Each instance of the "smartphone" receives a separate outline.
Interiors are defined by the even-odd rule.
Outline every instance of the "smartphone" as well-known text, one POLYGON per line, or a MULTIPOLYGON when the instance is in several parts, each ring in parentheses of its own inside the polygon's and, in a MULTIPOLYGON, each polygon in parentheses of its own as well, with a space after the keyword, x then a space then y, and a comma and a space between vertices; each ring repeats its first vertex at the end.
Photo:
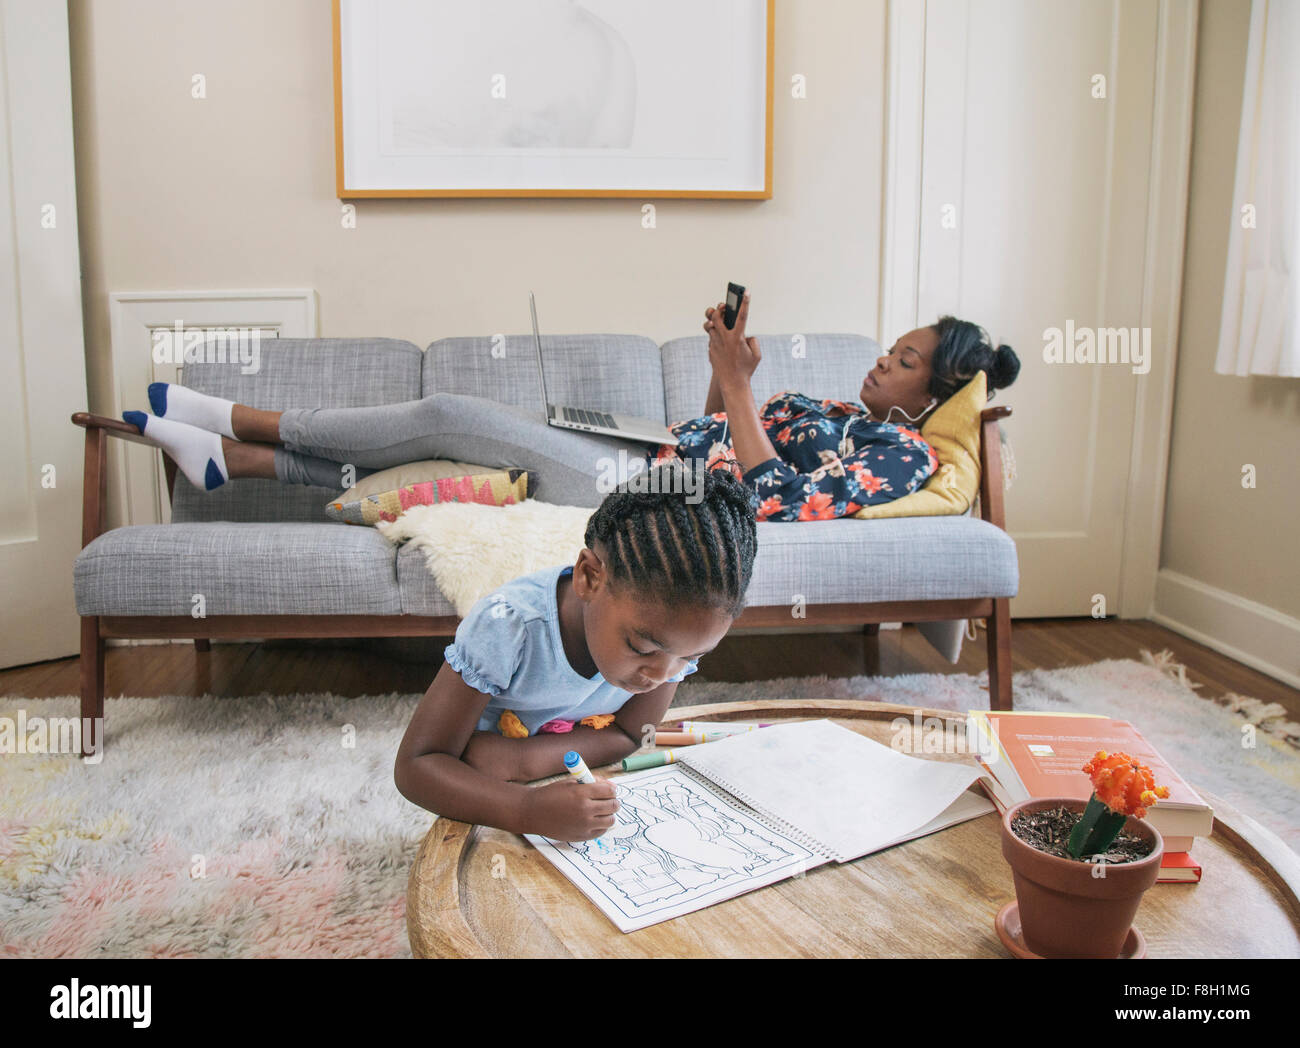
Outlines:
POLYGON ((724 310, 723 321, 726 328, 730 329, 734 328, 740 306, 746 290, 744 286, 729 282, 727 288, 724 310))

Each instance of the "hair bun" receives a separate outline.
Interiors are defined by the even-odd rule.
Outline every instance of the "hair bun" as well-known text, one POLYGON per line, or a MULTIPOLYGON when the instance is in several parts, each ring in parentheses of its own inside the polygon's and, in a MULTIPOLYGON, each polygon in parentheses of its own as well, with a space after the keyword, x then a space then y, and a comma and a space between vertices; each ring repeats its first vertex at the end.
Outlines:
POLYGON ((1004 344, 999 346, 994 353, 992 366, 989 370, 989 384, 991 389, 999 389, 1004 388, 1015 382, 1020 370, 1020 360, 1010 346, 1004 344))

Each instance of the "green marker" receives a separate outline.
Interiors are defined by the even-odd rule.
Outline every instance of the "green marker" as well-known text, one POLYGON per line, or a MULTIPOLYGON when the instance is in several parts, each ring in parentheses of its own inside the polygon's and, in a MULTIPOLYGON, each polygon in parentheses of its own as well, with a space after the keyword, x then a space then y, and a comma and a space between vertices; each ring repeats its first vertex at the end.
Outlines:
POLYGON ((668 749, 642 754, 634 755, 622 761, 622 769, 626 772, 643 770, 662 766, 676 762, 677 758, 674 750, 668 749))

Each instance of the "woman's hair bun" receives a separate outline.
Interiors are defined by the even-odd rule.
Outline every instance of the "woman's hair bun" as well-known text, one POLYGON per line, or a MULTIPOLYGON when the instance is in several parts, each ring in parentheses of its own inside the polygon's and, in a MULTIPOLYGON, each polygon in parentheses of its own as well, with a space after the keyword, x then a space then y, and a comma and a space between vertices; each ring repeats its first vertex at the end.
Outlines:
POLYGON ((993 357, 993 362, 988 371, 988 381, 991 389, 1000 389, 1011 385, 1016 379, 1020 370, 1020 362, 1018 357, 1009 345, 1004 344, 997 347, 993 357))
POLYGON ((1010 346, 1003 344, 995 348, 986 331, 979 325, 944 314, 932 328, 940 339, 932 355, 930 393, 942 403, 981 371, 986 372, 986 384, 989 392, 1009 386, 1016 380, 1020 369, 1020 360, 1010 346))

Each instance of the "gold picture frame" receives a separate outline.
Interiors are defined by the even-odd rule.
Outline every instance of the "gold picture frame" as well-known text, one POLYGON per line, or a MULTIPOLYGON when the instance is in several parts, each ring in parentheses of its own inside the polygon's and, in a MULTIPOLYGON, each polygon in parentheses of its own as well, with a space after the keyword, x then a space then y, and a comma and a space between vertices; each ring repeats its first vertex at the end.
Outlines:
MULTIPOLYGON (((689 150, 668 148, 658 157, 651 147, 632 157, 628 148, 569 148, 567 143, 515 144, 515 139, 552 133, 557 106, 550 104, 530 127, 527 113, 502 130, 475 116, 506 111, 474 95, 470 104, 480 107, 463 115, 434 113, 434 105, 455 106, 450 94, 393 84, 398 75, 429 78, 453 63, 393 54, 417 36, 398 20, 440 18, 470 23, 480 16, 469 0, 431 0, 401 8, 332 0, 336 187, 339 199, 402 197, 501 197, 771 199, 775 0, 691 0, 691 32, 668 19, 686 20, 685 8, 662 4, 642 9, 636 33, 618 31, 616 11, 607 0, 585 0, 568 8, 568 16, 585 20, 580 28, 601 27, 630 69, 636 110, 657 103, 654 125, 660 143, 673 134, 689 135, 697 148, 703 136, 730 135, 719 157, 716 141, 688 156, 689 150), (664 41, 697 52, 719 47, 710 33, 698 31, 701 18, 720 22, 725 14, 736 34, 718 60, 734 62, 746 75, 734 84, 717 75, 715 108, 699 100, 686 101, 686 90, 665 74, 664 41), (432 127, 463 134, 500 134, 503 140, 457 152, 455 144, 428 144, 432 127), (657 63, 657 94, 637 91, 641 67, 657 63), (636 181, 638 170, 655 173, 638 184, 572 185, 586 171, 596 182, 636 181), (715 109, 743 116, 702 122, 697 114, 715 109), (424 145, 393 146, 399 130, 410 144, 424 134, 424 145), (650 17, 659 17, 658 42, 644 27, 650 17), (669 107, 675 105, 691 119, 673 122, 669 107), (760 107, 740 81, 762 90, 760 107), (615 18, 613 25, 592 12, 603 9, 615 18), (734 95, 731 107, 718 102, 727 91, 734 95), (643 47, 640 67, 631 48, 643 47), (508 165, 513 175, 505 180, 498 173, 508 165), (667 174, 670 164, 680 163, 680 173, 667 174), (685 187, 663 184, 678 177, 685 187), (726 177, 714 176, 714 168, 727 170, 726 177), (534 184, 517 184, 535 173, 534 184), (736 10, 751 17, 735 20, 736 10)), ((520 65, 537 78, 539 70, 572 80, 572 64, 539 62, 538 57, 593 41, 595 33, 575 34, 569 25, 547 37, 531 25, 518 28, 520 65)), ((622 104, 621 142, 627 142, 637 118, 622 104)), ((582 104, 606 106, 607 95, 586 86, 582 104)), ((501 22, 490 27, 494 62, 500 62, 501 22)), ((605 133, 611 123, 582 125, 588 135, 605 133)), ((529 0, 525 18, 547 13, 543 6, 529 0)), ((483 67, 475 70, 475 92, 480 90, 483 67)))

